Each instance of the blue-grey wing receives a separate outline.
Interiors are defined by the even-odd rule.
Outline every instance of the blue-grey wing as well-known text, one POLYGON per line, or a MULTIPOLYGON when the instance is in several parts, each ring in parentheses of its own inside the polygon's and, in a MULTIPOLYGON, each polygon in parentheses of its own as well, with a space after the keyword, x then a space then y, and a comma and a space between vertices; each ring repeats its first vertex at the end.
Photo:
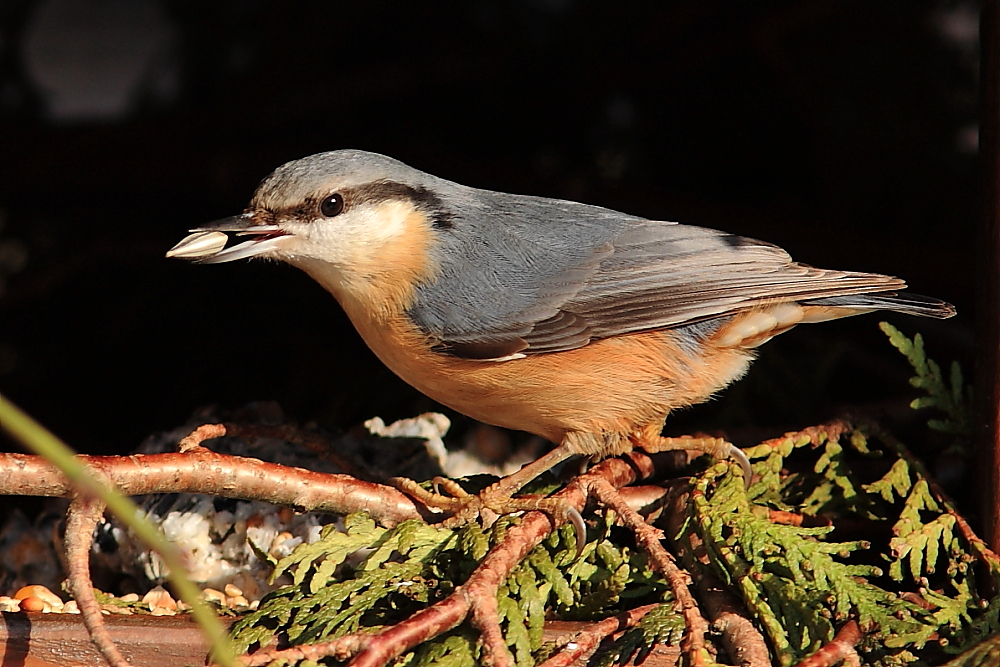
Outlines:
POLYGON ((597 207, 545 199, 488 193, 469 199, 465 215, 455 218, 455 227, 464 226, 462 233, 441 232, 441 273, 433 283, 420 286, 409 313, 413 321, 436 340, 440 351, 468 358, 488 359, 574 349, 594 340, 637 331, 680 327, 728 315, 772 300, 802 300, 889 291, 904 287, 902 280, 881 275, 823 270, 792 262, 787 253, 774 245, 705 228, 642 219, 597 207))

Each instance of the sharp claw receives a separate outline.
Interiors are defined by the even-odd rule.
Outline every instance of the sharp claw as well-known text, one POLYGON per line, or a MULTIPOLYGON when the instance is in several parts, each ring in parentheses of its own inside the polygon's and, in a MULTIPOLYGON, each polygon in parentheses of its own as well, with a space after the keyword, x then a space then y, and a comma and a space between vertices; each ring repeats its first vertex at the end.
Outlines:
POLYGON ((568 520, 573 524, 576 537, 576 549, 577 547, 576 559, 580 558, 586 545, 586 526, 580 512, 575 508, 571 506, 567 509, 568 520))
POLYGON ((736 446, 730 443, 730 446, 728 454, 729 458, 734 459, 738 462, 741 467, 744 481, 745 489, 749 490, 753 477, 753 473, 750 461, 744 452, 736 446))

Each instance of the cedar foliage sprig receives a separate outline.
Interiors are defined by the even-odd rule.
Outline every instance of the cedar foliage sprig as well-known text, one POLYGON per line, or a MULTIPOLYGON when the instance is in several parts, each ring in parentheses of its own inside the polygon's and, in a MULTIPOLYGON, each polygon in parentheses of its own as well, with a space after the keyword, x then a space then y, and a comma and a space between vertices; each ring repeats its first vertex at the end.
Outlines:
MULTIPOLYGON (((277 564, 271 580, 287 575, 292 581, 263 598, 257 610, 240 620, 232 630, 237 649, 244 652, 253 645, 270 645, 276 638, 292 646, 330 640, 354 632, 375 632, 446 596, 465 579, 516 518, 502 517, 487 531, 473 523, 453 531, 410 521, 391 529, 378 527, 364 514, 347 516, 342 528, 327 526, 316 543, 301 545, 277 564)), ((528 666, 555 647, 543 647, 542 632, 546 618, 583 619, 602 618, 650 600, 672 600, 664 581, 649 568, 645 555, 630 547, 615 546, 610 540, 611 527, 600 519, 591 529, 581 557, 577 558, 573 528, 565 527, 537 545, 512 572, 498 593, 499 620, 517 664, 528 666)), ((476 665, 479 658, 474 633, 463 625, 424 644, 402 658, 401 664, 467 666, 476 665)), ((647 635, 675 637, 684 624, 668 604, 666 610, 646 623, 647 635)))
POLYGON ((751 459, 762 459, 754 466, 759 478, 747 495, 743 493, 738 479, 726 473, 727 465, 715 465, 694 481, 688 526, 707 547, 716 573, 740 592, 746 605, 770 641, 779 665, 792 665, 833 639, 837 627, 850 618, 857 619, 862 628, 880 637, 884 643, 901 638, 899 649, 868 656, 886 665, 906 663, 915 657, 906 647, 920 648, 939 628, 928 621, 928 611, 873 583, 883 574, 880 568, 857 559, 857 553, 871 550, 873 545, 865 541, 834 542, 826 540, 833 526, 808 528, 771 522, 765 508, 787 509, 785 494, 792 488, 813 487, 808 498, 825 498, 823 505, 852 503, 871 513, 872 504, 863 485, 826 472, 842 467, 833 461, 843 455, 843 448, 829 445, 845 440, 867 456, 870 452, 867 440, 857 438, 857 432, 843 434, 839 428, 819 428, 746 450, 751 459), (795 474, 784 472, 787 457, 806 447, 822 452, 813 470, 795 474), (853 499, 863 495, 864 503, 853 499))
POLYGON ((911 339, 887 322, 880 322, 879 327, 888 336, 890 343, 904 355, 916 373, 910 380, 911 386, 924 391, 926 395, 915 399, 909 404, 912 409, 934 408, 944 413, 945 419, 928 419, 928 427, 946 433, 969 437, 972 432, 971 412, 972 400, 972 387, 965 385, 960 365, 956 361, 952 362, 948 379, 946 380, 938 363, 927 357, 922 336, 918 333, 911 339))

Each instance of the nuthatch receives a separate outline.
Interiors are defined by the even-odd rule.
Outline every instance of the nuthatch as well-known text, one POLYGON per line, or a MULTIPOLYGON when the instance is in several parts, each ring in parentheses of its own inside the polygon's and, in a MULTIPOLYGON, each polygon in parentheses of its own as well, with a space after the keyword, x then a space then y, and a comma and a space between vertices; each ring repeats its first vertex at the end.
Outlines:
POLYGON ((576 202, 487 191, 460 185, 417 170, 385 156, 354 150, 340 150, 311 156, 282 165, 261 183, 244 213, 195 230, 166 255, 210 264, 255 257, 277 259, 299 267, 334 295, 372 351, 401 378, 438 402, 485 423, 534 433, 558 444, 556 448, 473 498, 452 487, 462 512, 486 507, 501 513, 532 506, 558 512, 560 508, 535 501, 520 504, 510 496, 540 473, 575 454, 605 457, 640 447, 648 452, 688 449, 737 458, 749 483, 749 462, 739 449, 718 438, 662 438, 664 419, 673 409, 701 402, 744 375, 759 345, 799 324, 819 322, 881 309, 945 319, 956 312, 949 303, 903 292, 904 281, 883 275, 820 269, 793 262, 786 252, 771 244, 710 229, 643 218, 576 202), (227 231, 250 239, 226 249, 227 231))

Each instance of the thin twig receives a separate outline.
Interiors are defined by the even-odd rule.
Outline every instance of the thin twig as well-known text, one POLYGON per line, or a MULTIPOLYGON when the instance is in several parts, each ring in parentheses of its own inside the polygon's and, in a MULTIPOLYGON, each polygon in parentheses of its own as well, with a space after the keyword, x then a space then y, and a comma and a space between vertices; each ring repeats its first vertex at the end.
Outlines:
POLYGON ((769 519, 770 523, 802 527, 823 527, 832 525, 832 521, 827 517, 811 515, 783 510, 769 509, 769 519))
POLYGON ((28 447, 49 460, 50 477, 57 478, 61 476, 75 487, 74 496, 87 494, 99 499, 116 516, 132 528, 143 542, 157 550, 170 571, 170 577, 184 601, 191 606, 192 613, 204 631, 219 662, 228 667, 235 667, 235 659, 221 623, 200 598, 198 589, 182 575, 183 566, 171 544, 148 522, 136 517, 137 507, 120 492, 100 470, 88 469, 69 447, 28 415, 0 396, 0 411, 3 415, 3 426, 28 447), (53 475, 51 468, 59 472, 53 475))
POLYGON ((798 663, 797 667, 832 667, 841 661, 850 664, 856 664, 860 661, 855 647, 862 638, 863 634, 857 622, 852 619, 845 624, 836 634, 833 640, 808 657, 798 663))
POLYGON ((588 483, 587 489, 601 504, 615 511, 624 525, 634 533, 637 542, 650 556, 654 568, 666 577, 669 583, 686 622, 687 630, 684 642, 684 650, 688 655, 690 665, 706 665, 714 662, 708 653, 705 641, 708 625, 688 587, 691 582, 690 575, 679 568, 673 557, 663 546, 661 542, 663 535, 662 531, 647 524, 643 518, 626 504, 615 488, 602 479, 596 478, 588 483))
POLYGON ((102 611, 95 595, 89 569, 89 561, 93 532, 102 518, 105 507, 104 503, 98 499, 77 495, 71 502, 67 512, 67 520, 64 541, 69 588, 78 606, 83 621, 93 642, 111 667, 131 667, 130 662, 122 655, 113 641, 104 623, 102 611))
POLYGON ((705 612, 712 621, 712 628, 721 634, 722 644, 732 660, 743 667, 767 667, 771 666, 770 653, 766 641, 751 619, 748 611, 742 601, 726 587, 722 583, 710 568, 710 559, 704 544, 695 531, 689 530, 681 533, 687 514, 686 509, 690 501, 690 486, 686 484, 674 490, 667 523, 667 530, 678 556, 694 580, 704 604, 705 612))
POLYGON ((637 625, 645 615, 660 605, 650 604, 627 611, 599 622, 565 640, 563 648, 537 667, 567 667, 581 661, 594 652, 602 641, 609 636, 637 625))
POLYGON ((376 478, 369 470, 362 470, 359 465, 342 456, 332 447, 330 439, 319 433, 286 424, 275 425, 227 422, 219 424, 205 424, 197 428, 178 442, 178 451, 186 452, 208 440, 224 437, 257 438, 270 438, 284 441, 301 446, 335 465, 343 472, 362 479, 372 480, 376 478))

